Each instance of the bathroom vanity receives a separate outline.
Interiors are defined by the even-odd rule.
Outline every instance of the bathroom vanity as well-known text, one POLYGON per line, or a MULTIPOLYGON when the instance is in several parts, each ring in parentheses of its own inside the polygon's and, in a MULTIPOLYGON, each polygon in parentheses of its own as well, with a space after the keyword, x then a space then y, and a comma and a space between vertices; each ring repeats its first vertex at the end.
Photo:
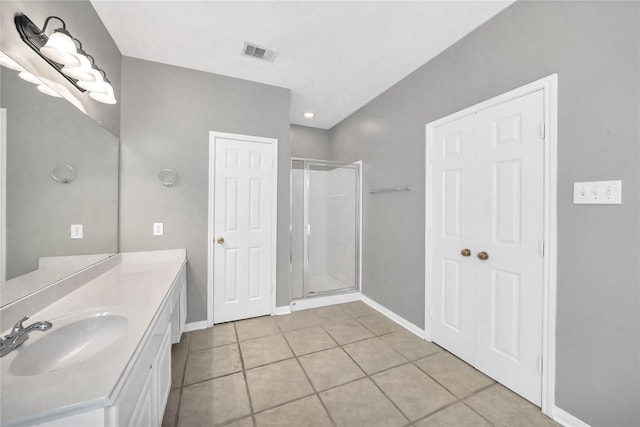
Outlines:
POLYGON ((179 341, 186 322, 186 250, 178 250, 127 253, 119 254, 86 270, 78 277, 71 277, 72 283, 57 283, 2 309, 0 315, 4 336, 15 322, 27 314, 32 315, 25 325, 42 320, 50 321, 54 326, 46 332, 34 331, 25 343, 0 359, 0 425, 5 426, 160 426, 171 385, 171 344, 179 341))

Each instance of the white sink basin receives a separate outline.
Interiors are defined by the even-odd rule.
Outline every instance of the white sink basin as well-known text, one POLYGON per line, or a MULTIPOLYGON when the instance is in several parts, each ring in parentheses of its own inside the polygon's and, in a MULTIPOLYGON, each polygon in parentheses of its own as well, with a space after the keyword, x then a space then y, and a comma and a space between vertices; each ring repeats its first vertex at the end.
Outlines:
POLYGON ((123 315, 107 311, 82 313, 50 320, 54 327, 46 332, 34 331, 23 345, 14 351, 16 354, 9 367, 9 371, 12 375, 21 376, 33 376, 62 369, 86 360, 115 344, 122 337, 128 326, 128 319, 123 315))

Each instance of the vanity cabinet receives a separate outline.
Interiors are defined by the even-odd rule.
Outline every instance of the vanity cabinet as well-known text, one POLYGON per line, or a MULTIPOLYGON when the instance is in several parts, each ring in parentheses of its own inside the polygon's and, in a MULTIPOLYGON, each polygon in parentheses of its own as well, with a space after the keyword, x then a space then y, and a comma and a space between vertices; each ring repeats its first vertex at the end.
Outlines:
POLYGON ((62 412, 42 423, 29 425, 52 427, 72 426, 103 427, 156 427, 161 425, 171 386, 171 343, 179 341, 185 326, 186 318, 186 275, 184 263, 168 292, 134 354, 129 364, 122 374, 105 406, 91 410, 72 410, 66 413, 62 412))
POLYGON ((161 424, 171 386, 171 345, 176 336, 178 342, 184 329, 186 316, 186 272, 183 266, 167 299, 167 304, 159 313, 149 339, 141 352, 117 397, 114 404, 108 408, 108 427, 125 426, 135 427, 148 426, 157 426, 161 424))

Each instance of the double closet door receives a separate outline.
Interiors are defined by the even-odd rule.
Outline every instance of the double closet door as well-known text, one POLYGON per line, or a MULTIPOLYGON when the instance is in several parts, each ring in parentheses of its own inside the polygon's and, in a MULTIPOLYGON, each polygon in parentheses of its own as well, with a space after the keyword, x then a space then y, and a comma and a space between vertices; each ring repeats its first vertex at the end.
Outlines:
POLYGON ((543 202, 544 140, 544 93, 540 90, 448 122, 431 129, 431 241, 430 252, 431 280, 431 323, 433 341, 537 405, 541 403, 542 336, 543 308, 543 244, 544 210, 543 202))

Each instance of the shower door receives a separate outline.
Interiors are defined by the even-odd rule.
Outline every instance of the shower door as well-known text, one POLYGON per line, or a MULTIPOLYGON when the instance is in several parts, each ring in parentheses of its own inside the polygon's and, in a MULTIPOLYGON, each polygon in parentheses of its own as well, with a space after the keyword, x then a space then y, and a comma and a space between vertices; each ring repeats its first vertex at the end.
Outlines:
POLYGON ((359 280, 360 182, 360 165, 301 159, 293 159, 292 163, 291 190, 292 221, 291 226, 291 255, 292 299, 347 292, 358 290, 359 280))

